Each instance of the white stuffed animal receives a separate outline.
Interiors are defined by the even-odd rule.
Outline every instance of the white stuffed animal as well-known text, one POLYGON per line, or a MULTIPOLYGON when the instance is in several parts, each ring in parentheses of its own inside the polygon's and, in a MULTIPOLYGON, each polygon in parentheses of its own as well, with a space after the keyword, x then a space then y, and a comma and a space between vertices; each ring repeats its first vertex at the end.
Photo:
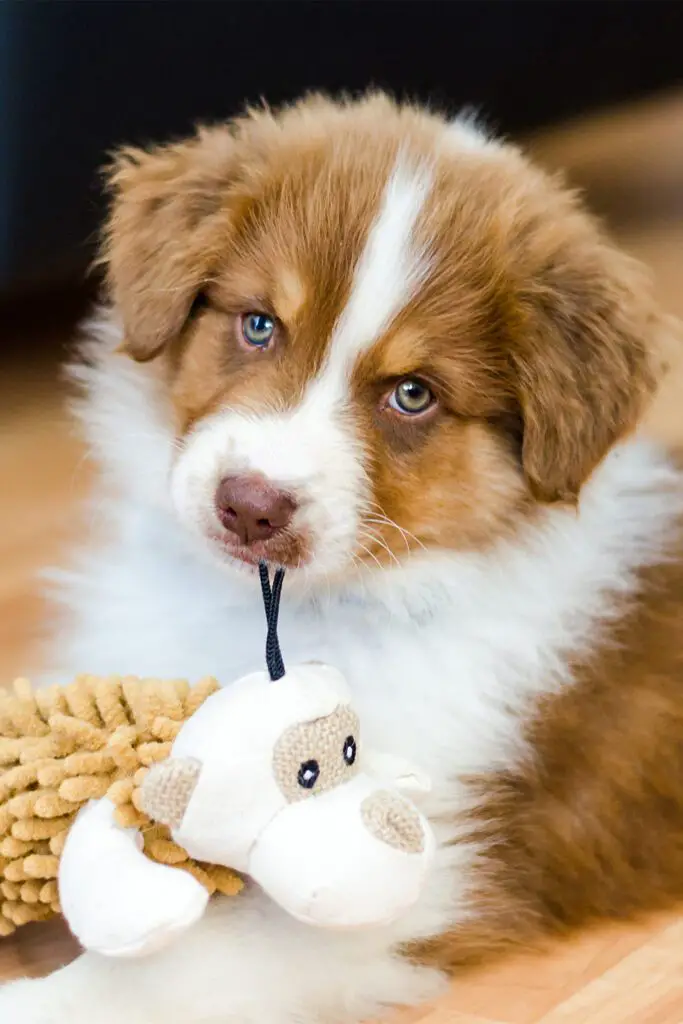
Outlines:
MULTIPOLYGON (((348 929, 391 922, 419 899, 436 846, 427 821, 401 791, 425 791, 429 781, 408 764, 364 749, 347 685, 339 672, 318 662, 299 665, 285 673, 275 632, 282 576, 276 577, 272 597, 262 572, 268 619, 267 672, 256 672, 209 697, 179 731, 169 759, 151 768, 141 789, 145 813, 169 827, 174 839, 196 860, 228 866, 247 875, 293 916, 307 924, 348 929)), ((87 807, 74 823, 62 855, 59 881, 62 910, 70 927, 85 948, 112 956, 136 956, 159 949, 200 918, 207 904, 207 890, 189 874, 148 860, 141 851, 140 835, 115 824, 112 805, 104 799, 87 807)))

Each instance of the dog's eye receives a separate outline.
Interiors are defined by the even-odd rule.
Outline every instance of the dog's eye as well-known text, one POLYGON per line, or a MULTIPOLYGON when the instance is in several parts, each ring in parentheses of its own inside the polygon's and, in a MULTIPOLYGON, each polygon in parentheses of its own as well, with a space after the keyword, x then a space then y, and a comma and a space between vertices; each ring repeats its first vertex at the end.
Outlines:
POLYGON ((351 735, 345 739, 343 749, 343 755, 345 763, 349 766, 352 766, 355 762, 357 754, 357 746, 355 738, 351 735))
POLYGON ((301 763, 297 777, 298 784, 305 789, 311 789, 315 786, 320 774, 320 767, 316 760, 311 759, 301 763))
POLYGON ((274 336, 276 323, 274 318, 265 313, 251 312, 241 316, 241 332, 243 340, 248 346, 256 348, 267 348, 274 336))
POLYGON ((397 385, 389 397, 388 403, 391 408, 404 415, 415 415, 425 412, 434 402, 434 396, 431 390, 417 378, 406 378, 397 385))

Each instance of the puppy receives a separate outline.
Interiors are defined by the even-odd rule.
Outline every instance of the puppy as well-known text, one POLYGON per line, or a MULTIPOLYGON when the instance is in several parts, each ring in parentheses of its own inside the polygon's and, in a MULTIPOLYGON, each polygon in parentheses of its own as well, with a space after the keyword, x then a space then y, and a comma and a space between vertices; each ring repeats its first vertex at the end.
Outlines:
POLYGON ((641 269, 611 245, 569 192, 519 153, 475 128, 373 95, 357 103, 311 98, 277 114, 261 111, 158 150, 123 150, 111 171, 112 204, 103 246, 111 307, 92 329, 77 376, 86 390, 80 414, 104 474, 96 503, 110 525, 105 542, 83 554, 62 588, 75 625, 59 637, 53 660, 61 678, 80 671, 230 680, 261 663, 265 627, 255 567, 260 558, 288 567, 280 633, 286 658, 327 660, 348 675, 369 742, 421 764, 434 781, 424 805, 439 839, 438 861, 421 905, 393 926, 351 934, 312 930, 288 918, 256 890, 222 903, 177 946, 146 960, 123 962, 86 955, 47 980, 12 984, 0 991, 0 1019, 25 1024, 282 1024, 360 1019, 434 994, 448 969, 596 921, 668 905, 683 895, 683 476, 668 454, 640 436, 638 427, 660 373, 660 353, 679 329, 657 310, 641 269))

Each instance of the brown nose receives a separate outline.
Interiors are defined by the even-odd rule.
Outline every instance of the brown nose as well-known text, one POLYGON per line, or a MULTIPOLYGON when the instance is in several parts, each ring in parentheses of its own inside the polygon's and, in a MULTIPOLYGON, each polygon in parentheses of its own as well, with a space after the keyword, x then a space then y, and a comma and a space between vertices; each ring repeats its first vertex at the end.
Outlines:
POLYGON ((255 541, 268 539, 284 529, 290 522, 296 507, 295 501, 286 493, 276 488, 261 476, 255 475, 243 475, 224 478, 216 492, 216 505, 219 517, 224 527, 229 531, 236 534, 242 544, 247 545, 255 541))

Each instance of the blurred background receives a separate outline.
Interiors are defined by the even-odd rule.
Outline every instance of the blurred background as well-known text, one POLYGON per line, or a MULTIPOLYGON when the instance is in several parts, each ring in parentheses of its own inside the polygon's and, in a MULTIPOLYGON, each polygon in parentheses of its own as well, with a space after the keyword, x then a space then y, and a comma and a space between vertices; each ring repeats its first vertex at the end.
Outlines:
POLYGON ((0 294, 77 281, 88 262, 102 207, 97 171, 110 149, 123 142, 146 143, 186 134, 198 120, 225 119, 264 96, 273 105, 314 89, 358 91, 374 85, 453 110, 468 104, 478 109, 494 128, 516 136, 673 85, 681 72, 683 5, 676 2, 520 0, 402 0, 270 0, 91 2, 3 0, 0 13, 0 294))
MULTIPOLYGON (((184 135, 197 122, 227 118, 264 96, 273 105, 313 89, 356 92, 372 85, 455 112, 463 106, 475 107, 493 129, 526 143, 547 166, 564 168, 625 245, 650 263, 667 307, 683 312, 683 4, 674 0, 293 0, 48 0, 0 0, 0 575, 0 675, 23 668, 42 614, 32 570, 56 556, 64 540, 77 531, 78 498, 87 490, 90 468, 67 424, 58 367, 98 283, 87 275, 103 211, 99 169, 114 146, 127 142, 143 144, 184 135)), ((667 429, 675 419, 680 391, 673 388, 657 415, 667 429)))

